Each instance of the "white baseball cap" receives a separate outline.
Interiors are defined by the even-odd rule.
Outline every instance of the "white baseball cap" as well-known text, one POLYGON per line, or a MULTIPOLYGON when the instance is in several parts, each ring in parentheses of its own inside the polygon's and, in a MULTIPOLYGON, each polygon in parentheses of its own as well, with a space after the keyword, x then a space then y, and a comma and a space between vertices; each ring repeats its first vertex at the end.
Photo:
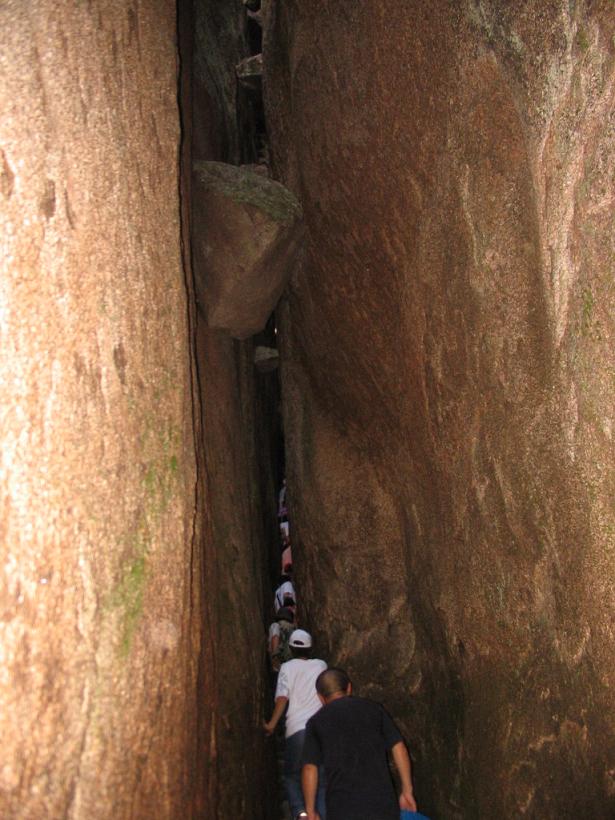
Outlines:
POLYGON ((308 648, 312 647, 312 637, 307 631, 300 629, 296 629, 291 634, 288 643, 290 647, 301 648, 308 648))

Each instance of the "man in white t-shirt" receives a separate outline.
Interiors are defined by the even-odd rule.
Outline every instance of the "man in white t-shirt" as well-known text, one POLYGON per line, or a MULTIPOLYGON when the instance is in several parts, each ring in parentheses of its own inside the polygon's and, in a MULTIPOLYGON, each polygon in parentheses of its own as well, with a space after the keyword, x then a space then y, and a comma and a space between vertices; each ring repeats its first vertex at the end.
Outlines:
MULTIPOLYGON (((273 733, 287 706, 285 751, 284 760, 284 783, 293 820, 299 816, 305 809, 301 783, 301 762, 306 723, 322 706, 316 692, 315 681, 319 674, 328 667, 323 660, 311 658, 312 639, 309 633, 297 628, 290 636, 289 643, 294 658, 282 664, 279 673, 275 696, 275 706, 270 720, 263 725, 268 736, 273 733)), ((318 811, 322 820, 326 820, 324 801, 324 782, 320 781, 317 802, 318 811)))

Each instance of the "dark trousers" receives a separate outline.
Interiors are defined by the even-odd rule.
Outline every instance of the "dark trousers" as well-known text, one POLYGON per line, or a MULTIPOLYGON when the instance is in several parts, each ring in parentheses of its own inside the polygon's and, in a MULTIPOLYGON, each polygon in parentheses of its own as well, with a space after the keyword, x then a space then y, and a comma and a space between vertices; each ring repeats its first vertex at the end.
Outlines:
MULTIPOLYGON (((302 752, 305 734, 304 729, 286 738, 284 760, 284 783, 292 818, 294 820, 299 812, 306 809, 301 786, 301 764, 302 752)), ((326 820, 324 770, 320 767, 318 789, 316 803, 316 809, 322 820, 326 820)))

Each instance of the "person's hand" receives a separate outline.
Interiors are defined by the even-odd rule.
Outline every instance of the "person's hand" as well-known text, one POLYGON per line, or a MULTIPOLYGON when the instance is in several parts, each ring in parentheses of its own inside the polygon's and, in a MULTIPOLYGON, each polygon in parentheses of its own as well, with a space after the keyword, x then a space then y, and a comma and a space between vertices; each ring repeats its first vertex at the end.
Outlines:
POLYGON ((269 736, 273 735, 274 731, 275 731, 276 725, 271 722, 264 722, 263 724, 263 728, 267 736, 269 736))
POLYGON ((400 809, 409 810, 415 812, 417 811, 417 806, 412 792, 405 791, 400 795, 399 802, 400 809))

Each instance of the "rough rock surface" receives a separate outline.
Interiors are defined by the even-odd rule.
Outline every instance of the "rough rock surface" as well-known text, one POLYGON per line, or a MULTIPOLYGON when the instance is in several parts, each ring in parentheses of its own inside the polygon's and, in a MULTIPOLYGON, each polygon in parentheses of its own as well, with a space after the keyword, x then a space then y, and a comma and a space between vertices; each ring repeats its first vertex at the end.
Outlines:
POLYGON ((265 21, 264 84, 275 176, 297 193, 304 210, 309 245, 304 266, 294 275, 279 315, 289 489, 297 568, 308 617, 330 659, 348 665, 362 690, 384 699, 407 732, 416 762, 418 791, 425 813, 438 817, 612 817, 615 813, 615 549, 614 397, 615 11, 611 0, 572 3, 557 0, 372 3, 279 0, 269 3, 265 21))
POLYGON ((212 742, 208 762, 216 781, 215 807, 220 820, 277 818, 278 801, 275 778, 274 743, 265 739, 261 726, 269 700, 265 661, 265 625, 271 596, 265 575, 268 542, 264 528, 264 511, 269 512, 268 520, 274 523, 273 504, 275 485, 270 464, 262 461, 262 454, 270 450, 269 432, 276 408, 268 406, 265 379, 272 379, 270 374, 255 376, 251 342, 240 343, 213 332, 200 322, 198 326, 198 359, 203 388, 203 424, 207 477, 207 506, 212 535, 205 548, 207 606, 212 627, 209 637, 214 647, 215 666, 211 673, 206 697, 213 710, 212 742))
POLYGON ((244 160, 241 142, 241 131, 246 122, 243 107, 239 105, 241 93, 237 83, 236 66, 249 55, 246 34, 246 11, 240 0, 191 0, 191 9, 187 12, 191 17, 191 32, 194 43, 192 55, 192 114, 194 122, 191 144, 192 156, 196 159, 219 159, 236 164, 244 160))
POLYGON ((117 0, 83 3, 37 0, 1 3, 0 234, 2 238, 0 317, 0 566, 0 738, 0 817, 27 820, 46 818, 185 818, 192 816, 197 708, 196 676, 200 639, 198 583, 202 572, 193 544, 195 472, 185 284, 180 252, 177 157, 179 141, 176 62, 176 3, 164 0, 140 4, 117 0))
MULTIPOLYGON (((270 549, 279 556, 275 514, 276 486, 280 479, 276 473, 275 442, 279 437, 279 391, 276 373, 255 374, 254 345, 271 343, 261 335, 241 342, 207 326, 200 310, 195 315, 201 428, 199 469, 203 518, 203 569, 205 593, 202 600, 202 615, 207 638, 201 657, 199 685, 202 701, 199 736, 203 745, 198 773, 205 781, 199 816, 203 818, 269 820, 279 817, 274 744, 265 738, 260 725, 265 716, 268 686, 265 674, 265 630, 269 613, 270 583, 266 574, 270 549)), ((185 157, 183 202, 186 207, 193 201, 190 190, 194 177, 188 155, 190 147, 195 158, 235 164, 243 154, 245 162, 255 162, 256 156, 250 153, 244 120, 237 112, 237 96, 227 82, 234 79, 235 64, 245 56, 241 21, 246 19, 242 0, 203 0, 195 7, 196 26, 192 26, 189 11, 182 33, 182 63, 189 66, 188 45, 194 52, 193 92, 186 91, 183 115, 185 157)))
POLYGON ((244 339, 262 330, 277 303, 294 265, 303 234, 300 207, 295 197, 283 186, 260 173, 223 163, 199 161, 195 164, 192 185, 192 246, 197 298, 209 326, 214 329, 226 331, 235 338, 244 339))

